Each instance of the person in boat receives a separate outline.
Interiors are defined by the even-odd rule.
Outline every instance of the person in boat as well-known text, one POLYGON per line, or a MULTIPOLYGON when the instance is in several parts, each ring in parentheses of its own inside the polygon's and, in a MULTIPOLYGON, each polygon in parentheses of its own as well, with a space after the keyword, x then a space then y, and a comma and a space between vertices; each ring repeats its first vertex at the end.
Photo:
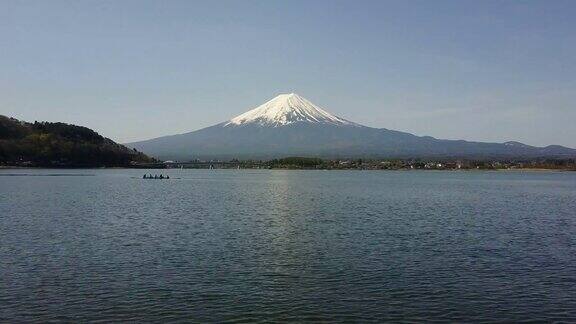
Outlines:
POLYGON ((163 179, 164 178, 162 174, 159 176, 159 179, 163 179))
POLYGON ((155 174, 154 177, 154 179, 158 179, 158 175, 155 174))
POLYGON ((169 174, 168 176, 167 174, 166 179, 170 179, 169 174))
POLYGON ((148 179, 152 179, 153 178, 152 174, 149 174, 148 179))
POLYGON ((143 176, 143 179, 147 179, 147 175, 145 173, 143 176))

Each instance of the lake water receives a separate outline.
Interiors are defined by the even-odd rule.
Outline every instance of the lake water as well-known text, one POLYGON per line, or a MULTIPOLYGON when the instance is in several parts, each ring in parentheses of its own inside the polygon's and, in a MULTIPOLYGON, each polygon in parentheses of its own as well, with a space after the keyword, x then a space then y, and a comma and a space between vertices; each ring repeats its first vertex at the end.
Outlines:
POLYGON ((542 321, 576 321, 576 173, 548 172, 304 171, 224 170, 152 170, 147 172, 170 174, 171 180, 142 180, 143 170, 0 170, 0 322, 95 321, 191 321, 195 322, 314 321, 366 322, 371 321, 456 321, 460 322, 537 320, 542 321))

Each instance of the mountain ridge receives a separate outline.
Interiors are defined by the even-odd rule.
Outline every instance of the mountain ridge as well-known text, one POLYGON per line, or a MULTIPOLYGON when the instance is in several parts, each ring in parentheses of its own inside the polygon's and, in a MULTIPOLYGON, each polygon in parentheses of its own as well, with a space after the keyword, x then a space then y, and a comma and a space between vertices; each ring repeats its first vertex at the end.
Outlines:
POLYGON ((161 137, 127 144, 129 146, 163 159, 176 159, 180 160, 193 159, 225 158, 258 159, 284 157, 293 155, 333 158, 371 157, 376 158, 430 158, 434 157, 473 158, 576 157, 576 150, 556 145, 544 147, 536 147, 517 142, 495 143, 437 139, 429 136, 418 136, 404 132, 361 125, 336 116, 294 93, 280 95, 255 108, 221 123, 191 132, 161 137))

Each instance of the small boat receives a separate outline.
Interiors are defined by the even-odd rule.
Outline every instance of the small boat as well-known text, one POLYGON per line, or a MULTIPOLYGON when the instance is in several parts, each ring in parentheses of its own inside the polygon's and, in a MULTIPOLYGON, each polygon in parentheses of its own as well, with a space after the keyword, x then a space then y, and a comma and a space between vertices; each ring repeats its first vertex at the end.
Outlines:
POLYGON ((150 173, 150 175, 146 175, 146 174, 141 178, 144 179, 170 179, 170 176, 168 175, 165 176, 161 174, 162 175, 156 175, 152 176, 150 173))

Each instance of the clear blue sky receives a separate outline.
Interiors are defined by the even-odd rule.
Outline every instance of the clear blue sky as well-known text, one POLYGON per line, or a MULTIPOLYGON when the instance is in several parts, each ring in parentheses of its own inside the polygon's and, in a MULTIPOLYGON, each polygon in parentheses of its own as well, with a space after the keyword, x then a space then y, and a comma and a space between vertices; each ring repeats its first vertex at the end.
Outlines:
POLYGON ((394 129, 443 138, 502 142, 516 140, 535 145, 560 144, 576 148, 576 1, 428 1, 155 1, 20 1, 2 0, 0 4, 0 113, 26 120, 64 121, 90 127, 115 140, 125 142, 190 131, 221 122, 258 105, 280 93, 295 92, 337 115, 370 126, 394 129))

